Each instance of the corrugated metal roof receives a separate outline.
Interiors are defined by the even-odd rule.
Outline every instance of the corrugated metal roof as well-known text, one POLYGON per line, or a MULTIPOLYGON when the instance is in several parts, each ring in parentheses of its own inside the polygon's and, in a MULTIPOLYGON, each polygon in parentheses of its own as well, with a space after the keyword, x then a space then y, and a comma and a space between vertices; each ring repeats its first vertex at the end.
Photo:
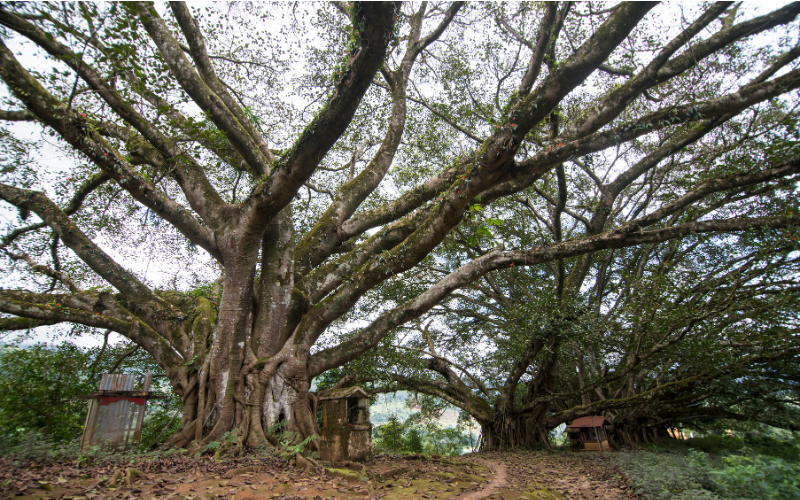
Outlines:
POLYGON ((605 422, 605 418, 602 416, 590 416, 576 419, 567 427, 572 428, 589 428, 602 426, 605 422), (592 420, 592 419, 594 419, 594 424, 592 420))

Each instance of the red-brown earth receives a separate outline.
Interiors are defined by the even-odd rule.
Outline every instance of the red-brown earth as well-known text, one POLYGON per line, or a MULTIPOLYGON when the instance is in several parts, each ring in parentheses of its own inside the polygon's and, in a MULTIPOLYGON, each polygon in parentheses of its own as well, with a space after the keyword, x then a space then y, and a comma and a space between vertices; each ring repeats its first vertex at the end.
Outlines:
POLYGON ((474 500, 601 499, 631 499, 639 497, 628 490, 626 482, 616 468, 612 455, 607 453, 495 452, 472 454, 456 458, 432 457, 399 457, 379 456, 367 464, 341 464, 327 467, 300 469, 277 457, 232 459, 216 462, 211 457, 193 458, 171 456, 137 462, 131 465, 99 465, 78 467, 72 464, 36 464, 0 459, 0 499, 31 500, 96 500, 117 499, 200 500, 300 499, 331 500, 381 499, 392 500, 409 498, 474 500))

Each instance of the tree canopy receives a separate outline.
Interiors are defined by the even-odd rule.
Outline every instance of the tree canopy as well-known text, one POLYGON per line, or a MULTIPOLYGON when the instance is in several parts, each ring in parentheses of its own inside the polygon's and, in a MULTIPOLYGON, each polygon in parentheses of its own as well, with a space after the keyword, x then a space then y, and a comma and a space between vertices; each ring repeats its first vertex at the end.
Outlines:
POLYGON ((367 2, 286 5, 232 4, 197 10, 175 1, 162 11, 150 2, 94 4, 5 3, 0 8, 0 77, 6 85, 0 198, 19 215, 5 219, 1 329, 11 331, 67 322, 116 332, 137 344, 161 367, 183 405, 181 427, 169 444, 202 446, 233 430, 240 445, 267 445, 266 429, 282 419, 304 437, 316 433, 314 378, 351 375, 441 396, 479 419, 487 447, 539 440, 547 429, 570 418, 602 412, 621 423, 656 426, 686 418, 741 417, 751 395, 767 387, 776 413, 797 396, 778 396, 796 372, 797 173, 798 3, 758 13, 728 1, 687 7, 643 2, 494 4, 367 2), (61 152, 58 167, 38 154, 47 148, 61 152), (23 137, 19 122, 31 122, 42 134, 23 137))

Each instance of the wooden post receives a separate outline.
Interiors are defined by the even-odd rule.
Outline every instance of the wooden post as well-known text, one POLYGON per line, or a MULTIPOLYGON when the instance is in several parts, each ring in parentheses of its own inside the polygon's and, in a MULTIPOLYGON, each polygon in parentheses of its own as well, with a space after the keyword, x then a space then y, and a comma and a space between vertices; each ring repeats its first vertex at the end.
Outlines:
POLYGON ((97 415, 99 404, 99 399, 89 399, 88 406, 87 416, 81 440, 81 451, 90 448, 95 431, 95 428, 97 420, 97 415))
MULTIPOLYGON (((147 401, 145 399, 145 403, 138 408, 139 412, 137 421, 134 428, 133 439, 132 444, 138 446, 140 441, 141 437, 143 422, 145 416, 146 408, 147 401)), ((149 393, 150 386, 152 378, 152 373, 147 371, 142 387, 142 392, 149 393)))
POLYGON ((597 431, 597 428, 595 424, 594 416, 591 417, 591 418, 594 431, 595 431, 595 435, 598 445, 598 450, 602 452, 602 447, 601 443, 599 439, 599 435, 597 431))

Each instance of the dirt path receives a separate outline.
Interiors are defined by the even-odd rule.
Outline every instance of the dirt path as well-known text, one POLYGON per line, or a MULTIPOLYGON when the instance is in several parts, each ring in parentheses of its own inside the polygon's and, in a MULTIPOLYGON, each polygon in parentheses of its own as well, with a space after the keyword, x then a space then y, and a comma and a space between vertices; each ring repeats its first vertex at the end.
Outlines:
POLYGON ((638 496, 629 491, 625 480, 618 471, 612 453, 562 453, 532 452, 500 453, 480 453, 481 460, 506 468, 502 479, 506 484, 490 492, 487 487, 484 497, 477 496, 470 500, 484 499, 499 500, 572 499, 578 500, 589 499, 618 500, 638 499, 638 496))
POLYGON ((500 462, 481 459, 475 459, 473 460, 485 466, 492 472, 493 476, 489 483, 484 486, 481 490, 475 491, 459 497, 462 500, 482 500, 508 486, 506 466, 500 462))
POLYGON ((227 500, 403 500, 407 499, 498 500, 584 499, 625 500, 639 498, 627 490, 610 454, 590 454, 531 452, 504 453, 494 452, 452 458, 440 457, 398 457, 380 456, 368 464, 341 464, 313 470, 301 470, 278 458, 248 458, 216 463, 208 457, 166 457, 134 464, 78 467, 73 464, 41 465, 0 460, 0 499, 31 500, 227 500))

